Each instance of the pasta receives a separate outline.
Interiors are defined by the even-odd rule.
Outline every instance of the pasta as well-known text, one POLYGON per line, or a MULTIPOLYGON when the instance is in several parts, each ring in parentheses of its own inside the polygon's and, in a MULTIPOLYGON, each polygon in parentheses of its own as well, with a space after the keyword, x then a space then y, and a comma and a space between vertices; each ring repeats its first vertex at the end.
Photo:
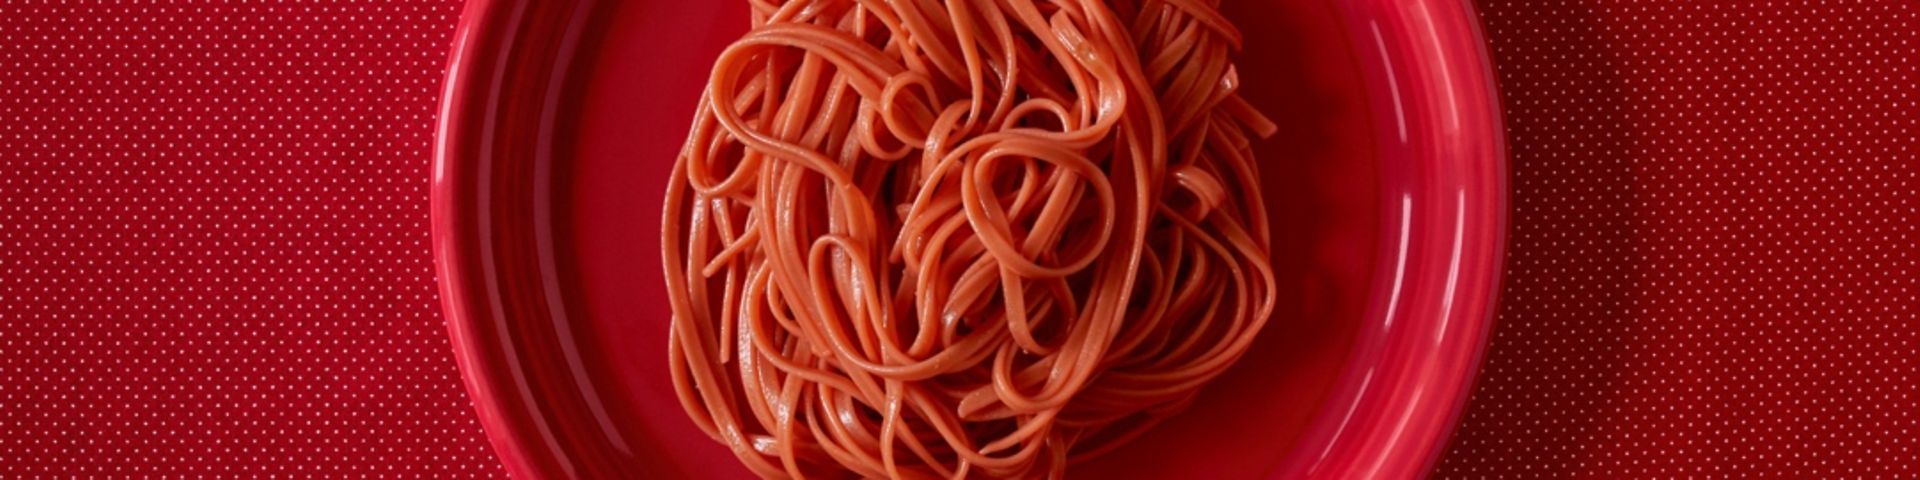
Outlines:
POLYGON ((759 475, 770 478, 1060 478, 1068 465, 1112 449, 1188 405, 1199 388, 1242 356, 1275 307, 1275 277, 1269 266, 1269 228, 1251 145, 1277 128, 1236 94, 1239 81, 1232 63, 1241 36, 1208 0, 751 0, 752 29, 719 56, 669 185, 662 228, 665 272, 673 313, 670 358, 674 388, 692 421, 759 475))

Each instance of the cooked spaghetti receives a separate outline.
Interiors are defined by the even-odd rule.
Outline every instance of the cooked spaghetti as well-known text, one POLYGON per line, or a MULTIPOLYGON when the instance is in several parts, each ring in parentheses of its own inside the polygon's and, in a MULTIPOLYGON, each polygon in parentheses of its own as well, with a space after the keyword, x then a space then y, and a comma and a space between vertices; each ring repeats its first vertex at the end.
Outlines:
POLYGON ((665 274, 672 304, 671 371, 680 402, 697 425, 763 477, 967 478, 1060 477, 1069 464, 1113 448, 1188 405, 1198 389, 1241 357, 1275 307, 1275 279, 1269 265, 1269 228, 1250 145, 1277 128, 1238 96, 1232 58, 1241 36, 1208 0, 752 0, 752 29, 720 55, 667 191, 663 225, 665 274))

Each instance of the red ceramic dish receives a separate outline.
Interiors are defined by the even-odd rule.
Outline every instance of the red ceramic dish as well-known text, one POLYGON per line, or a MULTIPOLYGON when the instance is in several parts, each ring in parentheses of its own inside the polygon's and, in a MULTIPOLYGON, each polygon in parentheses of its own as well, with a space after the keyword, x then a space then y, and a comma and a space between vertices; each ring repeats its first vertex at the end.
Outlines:
MULTIPOLYGON (((1473 13, 1459 0, 1243 0, 1224 7, 1249 36, 1240 64, 1247 97, 1286 127, 1259 152, 1276 230, 1275 263, 1282 275, 1283 307, 1247 358, 1206 390, 1195 407, 1121 450, 1074 470, 1091 478, 1409 477, 1427 470, 1447 438, 1470 385, 1491 319, 1504 237, 1504 154, 1495 92, 1473 13)), ((441 290, 456 354, 482 422, 507 469, 524 478, 729 478, 747 475, 730 453, 695 429, 676 402, 666 371, 667 306, 664 301, 657 230, 666 173, 678 150, 713 56, 746 27, 742 2, 477 0, 470 2, 456 38, 443 103, 432 190, 433 238, 441 290)))

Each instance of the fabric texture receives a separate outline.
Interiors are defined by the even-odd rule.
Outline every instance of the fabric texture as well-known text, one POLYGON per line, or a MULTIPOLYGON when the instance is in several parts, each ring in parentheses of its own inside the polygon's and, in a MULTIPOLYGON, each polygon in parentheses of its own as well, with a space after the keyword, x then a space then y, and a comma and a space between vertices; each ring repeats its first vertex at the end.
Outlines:
POLYGON ((1503 92, 1511 149, 1511 227, 1506 282, 1490 349, 1462 424, 1436 473, 1443 477, 1884 477, 1920 474, 1920 226, 1920 136, 1915 128, 1920 108, 1920 4, 1905 1, 1791 0, 1760 2, 1642 0, 1492 0, 1479 3, 1503 92))
POLYGON ((427 183, 437 98, 459 4, 451 1, 17 1, 0 2, 0 476, 409 477, 496 476, 500 471, 465 396, 439 313, 428 239, 427 183))

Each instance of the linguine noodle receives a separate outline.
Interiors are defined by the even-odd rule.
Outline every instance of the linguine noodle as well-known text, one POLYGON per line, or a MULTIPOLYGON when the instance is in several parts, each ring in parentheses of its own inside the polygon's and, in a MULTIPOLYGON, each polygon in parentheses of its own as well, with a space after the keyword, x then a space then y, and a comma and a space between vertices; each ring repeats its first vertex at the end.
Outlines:
POLYGON ((1117 446, 1189 404, 1198 389, 1241 357, 1275 307, 1275 280, 1269 265, 1269 227, 1250 145, 1277 128, 1236 95, 1238 32, 1216 9, 1217 0, 752 0, 752 29, 719 56, 668 189, 662 229, 666 276, 673 313, 670 352, 674 385, 690 418, 763 477, 967 478, 1060 477, 1068 465, 1117 446))

